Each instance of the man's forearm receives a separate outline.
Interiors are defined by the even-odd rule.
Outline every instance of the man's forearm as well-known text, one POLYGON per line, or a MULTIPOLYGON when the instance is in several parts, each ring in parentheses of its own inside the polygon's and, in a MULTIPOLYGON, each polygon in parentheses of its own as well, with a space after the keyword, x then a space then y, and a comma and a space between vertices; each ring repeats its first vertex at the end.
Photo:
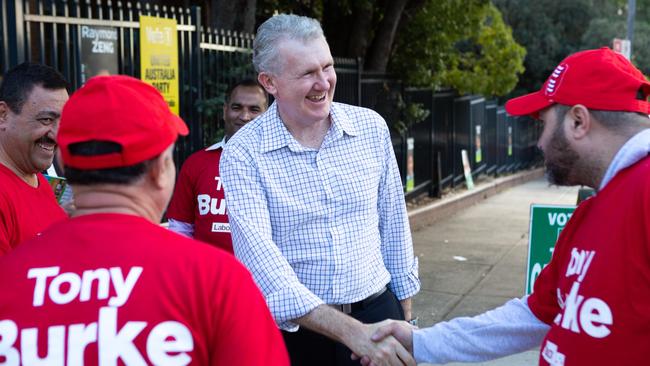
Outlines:
POLYGON ((360 330, 362 323, 355 319, 324 304, 318 306, 308 313, 294 321, 299 325, 347 345, 350 340, 360 336, 360 330))
POLYGON ((412 339, 414 355, 418 361, 436 364, 442 364, 452 362, 474 362, 485 361, 523 351, 539 345, 550 327, 535 317, 528 307, 526 298, 512 300, 500 307, 473 317, 462 317, 439 323, 430 328, 421 329, 413 331, 412 339))
POLYGON ((412 298, 407 298, 402 300, 401 299, 400 303, 402 307, 406 321, 410 321, 413 318, 412 313, 412 298))

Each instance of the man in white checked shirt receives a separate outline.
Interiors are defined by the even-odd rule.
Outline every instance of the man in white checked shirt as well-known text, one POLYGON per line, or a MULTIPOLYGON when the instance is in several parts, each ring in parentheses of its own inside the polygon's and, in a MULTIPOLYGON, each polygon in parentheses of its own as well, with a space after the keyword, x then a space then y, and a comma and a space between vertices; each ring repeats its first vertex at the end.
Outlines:
POLYGON ((370 342, 371 326, 364 325, 387 318, 411 320, 411 298, 420 288, 400 178, 387 125, 379 115, 371 110, 333 102, 336 78, 331 54, 319 23, 313 19, 291 15, 278 15, 261 24, 254 42, 253 62, 258 72, 258 80, 276 100, 265 113, 244 127, 229 141, 221 161, 235 254, 251 271, 284 335, 293 365, 338 365, 359 364, 350 359, 350 349, 358 355, 366 355, 377 364, 415 364, 410 355, 391 337, 380 343, 370 342))

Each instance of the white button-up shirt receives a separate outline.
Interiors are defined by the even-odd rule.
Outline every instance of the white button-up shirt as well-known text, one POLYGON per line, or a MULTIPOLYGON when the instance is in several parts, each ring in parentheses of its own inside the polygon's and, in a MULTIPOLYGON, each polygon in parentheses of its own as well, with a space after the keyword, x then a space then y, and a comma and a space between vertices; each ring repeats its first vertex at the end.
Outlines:
POLYGON ((235 254, 248 267, 265 296, 269 307, 280 327, 286 330, 298 329, 291 320, 303 316, 321 304, 352 303, 366 298, 386 285, 400 299, 411 297, 419 291, 418 266, 413 254, 412 243, 401 182, 388 128, 384 120, 372 110, 333 102, 330 113, 332 124, 319 149, 306 148, 295 140, 283 123, 274 102, 264 114, 242 128, 227 144, 221 160, 221 172, 225 190, 235 254))

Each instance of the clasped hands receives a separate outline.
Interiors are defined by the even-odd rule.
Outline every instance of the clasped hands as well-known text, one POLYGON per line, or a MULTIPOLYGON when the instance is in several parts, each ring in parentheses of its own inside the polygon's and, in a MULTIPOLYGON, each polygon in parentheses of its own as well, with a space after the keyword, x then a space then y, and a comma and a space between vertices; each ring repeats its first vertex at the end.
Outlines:
POLYGON ((415 366, 416 363, 413 357, 413 343, 412 332, 416 327, 404 321, 398 321, 389 319, 375 324, 363 324, 365 336, 364 339, 358 339, 351 348, 353 350, 352 359, 359 359, 363 366, 405 365, 410 366, 415 366))

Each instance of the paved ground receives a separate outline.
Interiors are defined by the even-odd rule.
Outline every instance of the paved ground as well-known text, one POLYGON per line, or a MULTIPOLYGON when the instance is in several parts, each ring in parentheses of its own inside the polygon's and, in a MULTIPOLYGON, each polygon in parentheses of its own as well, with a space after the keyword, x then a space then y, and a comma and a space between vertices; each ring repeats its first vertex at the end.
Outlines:
MULTIPOLYGON (((414 299, 414 310, 422 327, 459 316, 475 315, 500 305, 512 298, 522 296, 524 292, 529 223, 529 208, 532 203, 559 204, 574 204, 577 196, 578 187, 551 187, 541 178, 507 190, 471 207, 413 233, 414 249, 419 259, 422 290, 414 299)), ((534 350, 502 359, 474 365, 495 366, 520 366, 537 364, 538 351, 534 350)))

